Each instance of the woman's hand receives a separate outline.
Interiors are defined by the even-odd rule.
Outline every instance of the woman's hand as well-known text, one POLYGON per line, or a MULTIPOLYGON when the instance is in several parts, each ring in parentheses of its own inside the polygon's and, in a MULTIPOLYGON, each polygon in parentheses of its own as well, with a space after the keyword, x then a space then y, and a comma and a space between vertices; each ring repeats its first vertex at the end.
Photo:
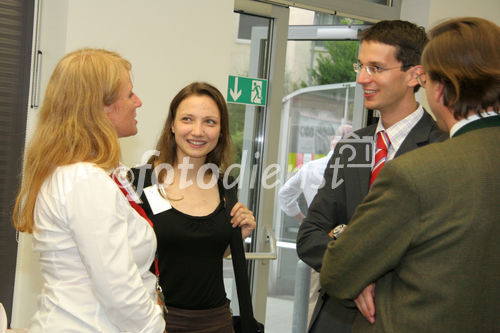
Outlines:
POLYGON ((232 218, 230 221, 234 229, 235 228, 240 225, 242 233, 242 238, 244 239, 249 236, 256 227, 256 222, 252 211, 247 208, 243 203, 237 202, 231 210, 230 214, 232 218))

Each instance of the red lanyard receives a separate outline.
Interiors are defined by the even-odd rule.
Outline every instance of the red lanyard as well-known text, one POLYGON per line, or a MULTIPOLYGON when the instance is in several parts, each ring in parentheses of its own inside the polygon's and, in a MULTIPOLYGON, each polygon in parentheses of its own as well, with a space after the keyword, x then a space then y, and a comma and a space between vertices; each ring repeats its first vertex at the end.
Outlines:
MULTIPOLYGON (((112 174, 112 178, 117 184, 120 189, 127 199, 129 203, 137 212, 142 217, 147 221, 154 230, 154 227, 152 222, 148 217, 143 208, 132 198, 138 194, 129 192, 133 190, 132 189, 130 183, 125 184, 114 174, 112 174)), ((159 274, 158 256, 156 252, 154 262, 155 270, 155 274, 158 278, 159 274)))

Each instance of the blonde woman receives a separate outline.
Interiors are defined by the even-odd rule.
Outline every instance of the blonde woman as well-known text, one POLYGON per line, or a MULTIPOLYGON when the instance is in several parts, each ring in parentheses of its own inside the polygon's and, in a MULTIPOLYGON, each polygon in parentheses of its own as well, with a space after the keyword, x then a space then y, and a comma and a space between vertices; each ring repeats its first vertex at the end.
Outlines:
POLYGON ((57 65, 48 84, 37 127, 26 154, 23 180, 14 211, 14 224, 19 231, 33 233, 35 251, 40 252, 40 263, 44 284, 39 300, 39 308, 31 323, 29 332, 163 332, 165 324, 155 294, 155 276, 148 271, 156 252, 156 241, 153 229, 130 205, 125 196, 110 175, 119 165, 120 151, 118 138, 135 135, 137 131, 135 115, 142 102, 134 93, 129 73, 132 65, 116 53, 97 49, 81 49, 65 56, 57 65))
POLYGON ((183 332, 224 333, 233 333, 231 314, 223 283, 223 256, 228 254, 228 247, 235 227, 240 226, 243 239, 249 236, 256 226, 253 213, 239 201, 231 208, 228 202, 229 193, 218 173, 225 170, 231 162, 232 141, 230 136, 227 105, 221 93, 212 85, 201 82, 195 82, 183 88, 171 102, 168 116, 157 146, 159 153, 148 162, 154 167, 141 174, 146 168, 133 170, 138 191, 145 185, 142 197, 144 211, 153 222, 158 241, 159 277, 168 310, 166 317, 167 329, 169 333, 183 332))

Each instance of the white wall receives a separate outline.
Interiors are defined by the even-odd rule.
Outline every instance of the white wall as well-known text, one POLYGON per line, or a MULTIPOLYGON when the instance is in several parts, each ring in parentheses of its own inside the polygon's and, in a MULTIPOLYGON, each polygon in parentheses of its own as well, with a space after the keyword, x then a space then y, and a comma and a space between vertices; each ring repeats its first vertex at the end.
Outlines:
POLYGON ((481 17, 495 22, 497 25, 500 24, 500 1, 496 0, 431 0, 429 15, 430 28, 445 19, 463 16, 472 16, 481 17))
POLYGON ((401 19, 410 21, 414 23, 427 28, 429 24, 429 16, 430 0, 402 0, 401 13, 401 19))
POLYGON ((412 21, 427 28, 429 28, 444 20, 455 17, 468 16, 474 16, 484 18, 500 24, 500 1, 496 0, 480 0, 476 1, 470 0, 402 0, 401 19, 412 21))
POLYGON ((188 83, 197 80, 209 81, 225 93, 229 70, 230 48, 233 41, 233 1, 229 0, 194 0, 172 1, 157 0, 152 1, 122 0, 103 1, 97 0, 71 0, 69 6, 67 36, 67 51, 85 46, 100 47, 115 50, 132 62, 135 91, 143 102, 142 108, 138 109, 139 136, 122 139, 123 159, 126 164, 133 165, 140 162, 140 158, 145 151, 154 147, 167 114, 170 101, 177 92, 188 83))
MULTIPOLYGON (((226 94, 230 60, 230 47, 234 40, 233 0, 187 0, 177 1, 155 0, 142 1, 134 0, 42 0, 40 47, 43 53, 42 70, 42 94, 56 62, 66 53, 80 47, 98 47, 114 50, 132 62, 134 90, 144 103, 137 115, 139 131, 137 136, 121 140, 123 160, 128 165, 136 165, 145 151, 154 147, 166 117, 170 100, 184 85, 197 80, 209 81, 226 94)), ((37 306, 36 298, 42 285, 37 256, 31 250, 31 236, 22 235, 19 243, 12 321, 12 327, 26 327, 37 306)), ((28 140, 37 121, 38 109, 29 109, 28 114, 28 140)))

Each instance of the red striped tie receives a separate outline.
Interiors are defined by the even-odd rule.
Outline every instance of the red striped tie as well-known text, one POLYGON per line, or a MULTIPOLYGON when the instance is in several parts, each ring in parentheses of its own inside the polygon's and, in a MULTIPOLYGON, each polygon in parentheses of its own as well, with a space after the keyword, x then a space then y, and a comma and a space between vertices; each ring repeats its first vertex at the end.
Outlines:
POLYGON ((374 165, 372 169, 370 181, 370 187, 375 180, 380 170, 385 163, 387 158, 388 148, 391 144, 390 140, 385 131, 380 131, 377 135, 377 142, 375 154, 375 160, 374 165))

